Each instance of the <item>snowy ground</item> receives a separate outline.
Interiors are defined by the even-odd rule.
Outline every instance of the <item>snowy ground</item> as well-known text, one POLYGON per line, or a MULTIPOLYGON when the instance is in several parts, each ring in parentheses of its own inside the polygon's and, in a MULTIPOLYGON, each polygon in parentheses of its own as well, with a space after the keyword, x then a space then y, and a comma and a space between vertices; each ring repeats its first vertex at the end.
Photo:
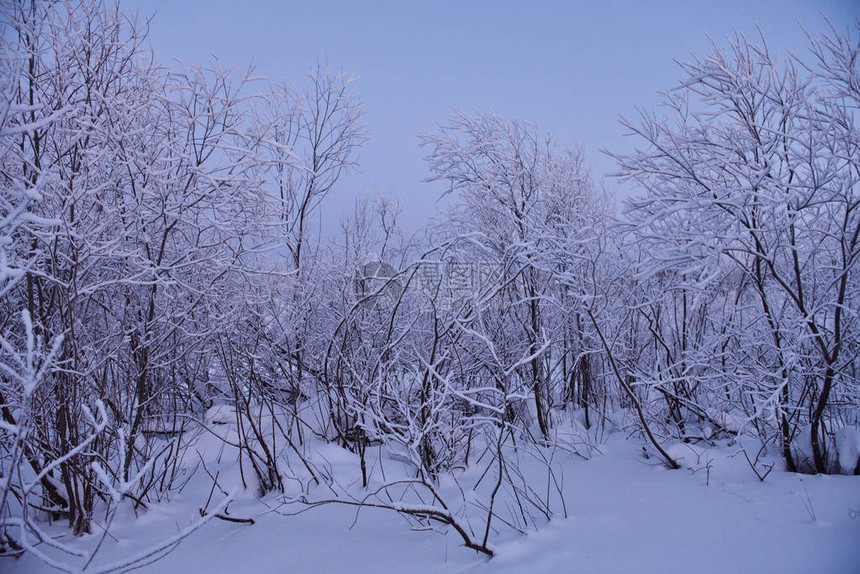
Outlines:
MULTIPOLYGON (((460 546, 456 534, 412 531, 403 519, 389 511, 364 509, 357 517, 354 509, 342 506, 324 506, 293 516, 280 515, 278 495, 257 500, 251 492, 244 493, 228 507, 231 516, 254 518, 253 525, 212 520, 164 558, 138 571, 151 573, 292 572, 824 572, 843 573, 860 572, 860 477, 794 475, 775 470, 761 484, 735 445, 703 450, 675 444, 671 454, 684 457, 685 469, 670 471, 643 457, 640 443, 619 433, 610 436, 589 461, 570 456, 564 463, 564 491, 569 518, 558 518, 527 536, 503 535, 496 544, 497 556, 490 560, 460 546)), ((185 490, 168 503, 157 504, 135 521, 130 514, 117 517, 93 567, 118 561, 172 535, 199 518, 198 510, 209 493, 205 475, 199 472, 185 490)), ((0 570, 9 574, 53 571, 30 556, 0 561, 0 570)), ((356 467, 351 455, 329 445, 319 446, 336 471, 340 464, 350 473, 356 467)), ((200 446, 212 460, 214 442, 202 437, 200 446)), ((226 471, 221 474, 223 484, 237 479, 226 471)), ((71 537, 61 529, 55 530, 66 543, 71 537)))

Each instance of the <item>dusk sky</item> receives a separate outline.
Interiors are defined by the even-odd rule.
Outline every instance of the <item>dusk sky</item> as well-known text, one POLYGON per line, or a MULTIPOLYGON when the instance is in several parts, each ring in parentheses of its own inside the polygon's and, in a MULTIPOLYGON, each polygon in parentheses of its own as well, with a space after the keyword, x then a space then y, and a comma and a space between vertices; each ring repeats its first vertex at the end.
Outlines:
POLYGON ((184 64, 205 63, 213 54, 223 63, 244 67, 255 61, 257 73, 273 80, 284 79, 299 86, 320 55, 359 78, 355 86, 365 107, 365 122, 371 137, 360 153, 360 171, 347 177, 325 206, 323 217, 334 221, 351 208, 356 194, 382 192, 398 195, 404 209, 402 222, 413 229, 436 211, 436 202, 445 185, 421 183, 429 175, 416 134, 433 131, 456 108, 466 111, 487 110, 535 123, 565 144, 583 146, 596 180, 621 197, 631 192, 610 177, 615 164, 599 150, 629 151, 635 143, 618 123, 618 115, 635 116, 637 106, 653 109, 658 100, 657 92, 675 86, 681 77, 675 60, 686 60, 692 51, 704 56, 710 49, 709 35, 721 47, 734 28, 752 37, 759 25, 772 51, 788 50, 805 57, 809 51, 801 24, 815 35, 826 26, 822 13, 843 31, 860 17, 860 3, 850 0, 785 1, 637 2, 397 2, 236 0, 135 0, 122 3, 144 18, 152 16, 149 40, 163 63, 178 57, 184 64))

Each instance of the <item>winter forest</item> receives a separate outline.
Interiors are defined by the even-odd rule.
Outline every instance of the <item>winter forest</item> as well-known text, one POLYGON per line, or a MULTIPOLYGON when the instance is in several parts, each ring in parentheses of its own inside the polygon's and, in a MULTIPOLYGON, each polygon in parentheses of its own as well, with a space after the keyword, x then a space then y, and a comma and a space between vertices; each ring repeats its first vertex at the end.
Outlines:
POLYGON ((789 54, 759 38, 736 33, 701 56, 679 55, 678 84, 668 87, 659 106, 622 121, 636 139, 636 152, 612 155, 620 177, 639 193, 618 201, 594 182, 586 155, 530 123, 480 110, 456 112, 419 137, 431 178, 446 188, 446 212, 416 234, 403 229, 395 197, 362 198, 330 237, 318 231, 321 205, 358 163, 367 137, 359 81, 322 58, 307 78, 263 79, 213 60, 172 68, 146 48, 146 26, 109 1, 3 1, 0 69, 0 570, 7 572, 246 571, 434 571, 852 571, 860 565, 860 26, 830 25, 828 34, 809 34, 807 54, 789 54), (606 547, 582 542, 596 531, 606 547), (364 547, 337 558, 340 545, 364 547))

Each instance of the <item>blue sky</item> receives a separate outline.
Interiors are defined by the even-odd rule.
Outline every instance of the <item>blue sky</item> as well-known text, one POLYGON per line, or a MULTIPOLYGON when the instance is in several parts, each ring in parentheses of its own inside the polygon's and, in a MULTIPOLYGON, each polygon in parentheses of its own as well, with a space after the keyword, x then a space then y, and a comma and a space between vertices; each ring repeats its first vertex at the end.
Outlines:
POLYGON ((163 62, 178 58, 186 63, 205 63, 212 54, 225 63, 246 67, 253 59, 258 74, 299 85, 322 53, 333 66, 355 74, 371 138, 360 153, 361 171, 344 179, 336 196, 324 205, 325 228, 351 206, 355 195, 380 191, 398 195, 404 208, 403 221, 409 228, 421 224, 434 210, 443 185, 421 183, 428 175, 416 134, 431 131, 449 116, 452 109, 487 110, 535 123, 565 143, 584 147, 596 179, 621 196, 629 193, 609 177, 615 166, 599 149, 629 151, 635 143, 618 123, 619 114, 634 116, 636 105, 651 108, 658 102, 657 92, 674 86, 681 77, 675 60, 685 60, 691 52, 706 54, 710 49, 709 35, 720 45, 734 29, 752 35, 759 24, 772 50, 790 50, 799 55, 808 53, 802 25, 815 34, 824 28, 823 12, 842 30, 860 17, 859 0, 716 1, 493 2, 481 1, 393 2, 389 1, 163 0, 126 0, 121 3, 143 17, 152 16, 149 40, 163 62))

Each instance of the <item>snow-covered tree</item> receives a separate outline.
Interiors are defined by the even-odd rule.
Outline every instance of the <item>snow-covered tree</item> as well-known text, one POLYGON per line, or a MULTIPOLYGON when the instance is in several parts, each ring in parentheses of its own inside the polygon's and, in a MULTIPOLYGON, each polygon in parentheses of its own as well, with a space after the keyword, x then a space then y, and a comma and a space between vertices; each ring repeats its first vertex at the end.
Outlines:
POLYGON ((855 409, 856 381, 849 373, 855 371, 857 264, 860 253, 860 213, 858 209, 856 90, 858 44, 855 37, 835 34, 812 43, 819 61, 808 66, 792 59, 781 61, 764 46, 737 35, 727 49, 715 48, 710 56, 684 64, 685 79, 679 89, 667 93, 659 115, 643 113, 639 123, 626 123, 646 144, 640 151, 619 159, 625 176, 645 190, 645 196, 630 203, 634 240, 649 254, 638 274, 647 281, 670 282, 661 290, 677 292, 666 312, 693 312, 674 322, 672 341, 667 341, 661 327, 671 324, 648 313, 654 342, 667 348, 670 363, 662 366, 676 384, 684 385, 679 396, 707 381, 724 386, 736 402, 752 400, 748 414, 760 425, 777 428, 778 441, 789 468, 833 471, 832 436, 844 408, 855 409), (694 325, 689 321, 702 312, 713 325, 694 325), (724 380, 703 373, 700 367, 716 368, 724 380), (706 334, 709 340, 695 342, 690 338, 706 334), (806 438, 797 441, 802 428, 806 438))
MULTIPOLYGON (((543 340, 560 338, 561 322, 550 319, 551 299, 558 294, 553 292, 553 270, 543 265, 543 256, 561 226, 570 218, 577 219, 585 213, 592 201, 591 183, 580 153, 562 150, 549 134, 542 133, 535 126, 489 113, 471 115, 460 112, 440 127, 440 135, 422 135, 422 143, 431 149, 427 159, 434 179, 449 182, 451 193, 456 193, 455 206, 446 223, 450 235, 467 244, 473 260, 494 265, 503 270, 496 297, 504 326, 500 334, 505 338, 504 351, 512 356, 530 355, 530 362, 519 369, 517 375, 532 395, 540 433, 547 439, 551 424, 549 411, 553 400, 553 360, 549 347, 542 346, 543 340)), ((569 356, 569 349, 563 348, 558 356, 569 356)))

